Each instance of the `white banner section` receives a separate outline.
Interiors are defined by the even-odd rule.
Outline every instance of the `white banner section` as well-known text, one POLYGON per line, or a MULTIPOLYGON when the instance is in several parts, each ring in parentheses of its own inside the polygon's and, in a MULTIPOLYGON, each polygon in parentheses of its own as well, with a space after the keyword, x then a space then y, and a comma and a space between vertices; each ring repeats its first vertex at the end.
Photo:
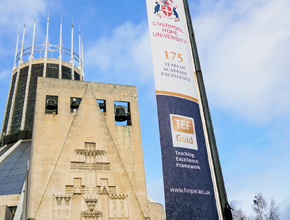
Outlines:
POLYGON ((198 103, 198 96, 194 73, 194 67, 192 61, 192 57, 184 9, 184 6, 182 0, 147 0, 147 7, 149 27, 151 42, 153 61, 155 80, 156 94, 168 95, 180 97, 192 100, 198 103))

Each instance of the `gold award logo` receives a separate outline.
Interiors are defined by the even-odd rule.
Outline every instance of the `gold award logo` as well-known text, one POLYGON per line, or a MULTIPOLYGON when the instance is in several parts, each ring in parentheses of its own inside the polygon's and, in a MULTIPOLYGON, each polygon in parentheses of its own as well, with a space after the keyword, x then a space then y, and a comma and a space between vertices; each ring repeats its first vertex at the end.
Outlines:
POLYGON ((174 147, 178 147, 196 150, 198 150, 197 142, 196 140, 195 127, 193 118, 183 116, 179 115, 170 114, 171 126, 172 138, 174 147))

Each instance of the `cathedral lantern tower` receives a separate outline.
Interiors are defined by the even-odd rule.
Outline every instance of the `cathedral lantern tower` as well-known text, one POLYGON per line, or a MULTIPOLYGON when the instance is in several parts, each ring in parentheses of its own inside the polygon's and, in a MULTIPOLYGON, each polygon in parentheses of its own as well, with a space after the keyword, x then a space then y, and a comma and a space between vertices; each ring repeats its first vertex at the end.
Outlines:
POLYGON ((32 136, 33 125, 35 106, 37 82, 37 78, 41 77, 63 79, 80 81, 84 81, 83 62, 81 48, 80 44, 78 54, 73 50, 73 25, 72 29, 71 48, 64 48, 62 40, 62 21, 60 27, 60 37, 58 45, 49 44, 49 17, 47 20, 47 25, 46 38, 44 44, 40 45, 35 45, 35 37, 36 19, 34 22, 33 37, 31 46, 27 48, 24 48, 25 33, 25 25, 24 27, 20 51, 18 54, 18 48, 19 34, 18 32, 14 64, 12 70, 12 76, 6 107, 1 130, 1 136, 2 144, 8 144, 16 141, 20 139, 30 139, 32 136), (49 55, 57 52, 58 58, 49 57, 49 55), (41 58, 41 54, 45 54, 43 58, 41 58), (37 53, 39 57, 35 57, 37 53), (24 60, 28 60, 25 63, 24 60))

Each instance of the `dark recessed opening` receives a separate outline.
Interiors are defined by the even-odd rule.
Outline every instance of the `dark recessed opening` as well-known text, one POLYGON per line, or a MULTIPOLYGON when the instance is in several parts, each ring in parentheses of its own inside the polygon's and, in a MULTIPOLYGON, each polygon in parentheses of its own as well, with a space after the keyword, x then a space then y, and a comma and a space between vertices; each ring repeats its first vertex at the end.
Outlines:
POLYGON ((80 105, 82 100, 81 98, 71 97, 70 100, 70 112, 72 113, 77 111, 80 105))
POLYGON ((48 95, 46 96, 45 105, 45 114, 57 114, 58 112, 58 96, 52 96, 48 95))
POLYGON ((130 108, 130 104, 129 102, 115 101, 114 104, 115 120, 115 124, 118 125, 132 125, 131 116, 130 108))
POLYGON ((97 100, 97 102, 99 106, 101 112, 106 112, 106 100, 97 100))

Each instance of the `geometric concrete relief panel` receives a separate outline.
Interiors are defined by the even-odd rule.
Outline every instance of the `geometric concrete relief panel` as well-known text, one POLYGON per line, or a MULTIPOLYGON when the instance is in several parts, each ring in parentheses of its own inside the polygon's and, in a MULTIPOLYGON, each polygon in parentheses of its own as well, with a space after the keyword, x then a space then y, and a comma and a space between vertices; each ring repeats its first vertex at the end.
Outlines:
POLYGON ((74 149, 75 156, 74 160, 70 162, 70 169, 74 174, 78 173, 78 176, 73 177, 73 185, 65 185, 65 195, 54 195, 53 202, 53 218, 56 219, 99 220, 106 220, 129 219, 129 210, 127 198, 129 194, 117 194, 117 187, 115 186, 109 185, 109 174, 111 170, 110 163, 107 159, 105 150, 96 150, 96 144, 91 142, 86 142, 84 145, 84 149, 74 149), (97 173, 102 173, 101 177, 98 177, 97 173))

